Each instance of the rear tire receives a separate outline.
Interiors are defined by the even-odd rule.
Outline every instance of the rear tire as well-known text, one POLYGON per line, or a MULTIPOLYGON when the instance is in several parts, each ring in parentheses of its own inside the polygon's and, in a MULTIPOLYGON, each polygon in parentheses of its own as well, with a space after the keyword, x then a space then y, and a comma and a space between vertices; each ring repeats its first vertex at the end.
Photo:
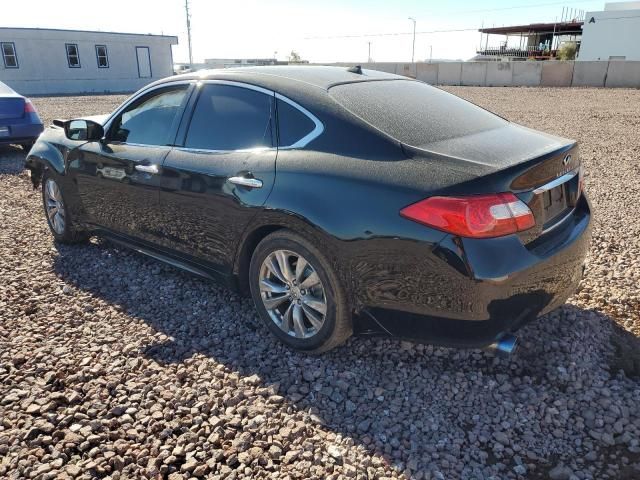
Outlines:
POLYGON ((310 353, 321 353, 332 349, 346 341, 352 335, 352 316, 344 290, 337 276, 324 256, 317 248, 304 238, 290 231, 280 230, 265 237, 257 246, 252 256, 249 271, 249 279, 251 294, 259 314, 271 332, 283 343, 293 349, 310 353))
POLYGON ((47 169, 43 174, 42 183, 42 195, 44 211, 50 230, 56 241, 65 244, 72 244, 86 241, 89 235, 84 231, 77 228, 72 220, 69 210, 66 206, 65 196, 60 185, 59 177, 47 169))

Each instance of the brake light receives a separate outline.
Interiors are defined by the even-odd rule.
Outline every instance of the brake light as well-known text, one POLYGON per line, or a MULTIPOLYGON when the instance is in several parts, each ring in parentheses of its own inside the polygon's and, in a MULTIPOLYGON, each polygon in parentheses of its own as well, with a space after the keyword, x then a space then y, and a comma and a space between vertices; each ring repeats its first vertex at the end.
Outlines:
POLYGON ((535 225, 535 218, 526 204, 518 199, 513 193, 500 193, 496 194, 467 196, 461 197, 446 197, 438 196, 425 199, 402 209, 399 214, 406 218, 417 222, 458 236, 474 238, 486 238, 503 236, 526 230, 535 225))
POLYGON ((34 106, 29 99, 25 99, 24 108, 24 113, 36 113, 36 110, 34 106))

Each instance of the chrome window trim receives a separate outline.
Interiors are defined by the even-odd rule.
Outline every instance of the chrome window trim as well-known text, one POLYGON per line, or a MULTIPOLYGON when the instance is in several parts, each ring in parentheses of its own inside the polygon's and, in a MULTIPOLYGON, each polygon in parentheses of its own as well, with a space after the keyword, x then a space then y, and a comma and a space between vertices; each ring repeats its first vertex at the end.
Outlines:
MULTIPOLYGON (((253 152, 297 149, 304 148, 307 144, 319 136, 324 130, 324 126, 318 118, 306 109, 287 97, 277 92, 251 84, 231 80, 209 79, 197 80, 197 84, 219 84, 254 90, 272 96, 285 102, 297 109, 311 120, 315 126, 311 132, 290 146, 258 147, 246 149, 228 150, 191 148, 184 146, 177 146, 173 148, 183 151, 197 153, 214 153, 218 154, 227 153, 241 153, 245 152, 249 153, 253 152)), ((278 124, 275 128, 279 128, 278 124)))
POLYGON ((270 96, 274 96, 275 92, 271 90, 261 87, 247 83, 228 80, 212 79, 203 79, 201 80, 197 80, 197 84, 218 84, 239 87, 257 91, 266 94, 270 96))
MULTIPOLYGON (((124 102, 108 117, 103 126, 104 132, 108 132, 114 119, 133 103, 142 97, 157 90, 163 89, 167 87, 186 85, 188 86, 196 82, 192 80, 183 80, 181 81, 176 81, 163 83, 152 87, 148 87, 135 94, 124 102)), ((138 144, 134 144, 140 146, 152 146, 154 145, 138 144)), ((128 143, 120 143, 122 144, 131 145, 135 145, 128 143)))
MULTIPOLYGON (((243 152, 300 149, 322 134, 324 130, 324 125, 317 117, 308 110, 289 98, 277 92, 248 83, 230 80, 212 79, 191 79, 185 80, 162 83, 151 88, 144 89, 124 103, 108 118, 104 125, 104 131, 108 132, 114 119, 133 103, 142 97, 157 90, 173 86, 196 84, 196 88, 203 84, 217 84, 226 85, 249 89, 263 93, 285 102, 292 106, 310 119, 314 123, 315 127, 311 132, 292 144, 287 146, 259 147, 247 149, 229 150, 203 149, 199 149, 182 146, 174 146, 177 150, 199 153, 218 153, 243 152)), ((125 145, 148 146, 154 146, 152 145, 122 143, 125 145)), ((275 128, 279 128, 278 124, 275 128)))
POLYGON ((324 126, 318 118, 306 109, 288 98, 278 93, 275 93, 276 98, 282 100, 298 110, 311 120, 312 120, 315 126, 313 130, 308 134, 289 146, 277 147, 284 150, 304 148, 309 143, 323 133, 324 129, 324 126))
POLYGON ((257 147, 244 149, 230 150, 223 150, 205 149, 195 148, 180 146, 173 146, 174 149, 186 152, 195 153, 221 154, 230 153, 257 153, 277 150, 277 147, 257 147))

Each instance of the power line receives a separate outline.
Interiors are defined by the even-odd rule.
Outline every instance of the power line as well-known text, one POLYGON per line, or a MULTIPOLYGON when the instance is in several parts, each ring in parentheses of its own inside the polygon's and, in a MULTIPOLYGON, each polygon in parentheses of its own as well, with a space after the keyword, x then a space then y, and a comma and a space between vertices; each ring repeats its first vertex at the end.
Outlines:
MULTIPOLYGON (((360 34, 354 35, 343 35, 327 36, 307 37, 303 38, 306 40, 325 39, 353 38, 376 37, 390 36, 394 36, 413 35, 413 32, 388 32, 386 33, 360 34)), ((447 33, 454 32, 473 31, 477 31, 479 28, 464 28, 462 29, 449 29, 443 30, 421 31, 416 31, 415 34, 447 33)))
MULTIPOLYGON (((542 3, 487 9, 450 11, 444 13, 476 13, 508 10, 525 8, 540 7, 581 3, 592 3, 601 0, 576 0, 574 1, 563 1, 542 3)), ((381 37, 388 36, 396 36, 413 35, 413 32, 387 32, 385 33, 379 33, 365 34, 322 36, 305 37, 304 40, 328 39, 351 38, 381 37)), ((477 31, 477 28, 465 28, 461 29, 451 29, 415 32, 415 34, 450 33, 454 32, 477 31)))
POLYGON ((467 10, 460 10, 447 13, 476 13, 498 11, 518 9, 527 8, 538 7, 551 6, 572 4, 581 3, 592 3, 599 2, 602 0, 578 0, 574 1, 570 1, 554 2, 535 4, 522 5, 506 7, 495 8, 489 9, 467 10))
MULTIPOLYGON (((336 39, 347 38, 385 37, 386 36, 400 36, 413 35, 413 32, 388 32, 384 33, 359 34, 349 35, 322 36, 312 37, 305 37, 304 40, 336 39)), ((478 27, 472 28, 450 29, 445 29, 425 31, 416 31, 415 35, 425 34, 463 32, 470 31, 479 31, 478 27)), ((602 17, 598 18, 598 22, 610 20, 615 20, 636 18, 640 18, 640 15, 629 15, 631 16, 608 17, 602 17)), ((550 24, 558 24, 569 23, 571 22, 546 22, 550 24)), ((554 31, 536 31, 536 33, 551 33, 554 31)))

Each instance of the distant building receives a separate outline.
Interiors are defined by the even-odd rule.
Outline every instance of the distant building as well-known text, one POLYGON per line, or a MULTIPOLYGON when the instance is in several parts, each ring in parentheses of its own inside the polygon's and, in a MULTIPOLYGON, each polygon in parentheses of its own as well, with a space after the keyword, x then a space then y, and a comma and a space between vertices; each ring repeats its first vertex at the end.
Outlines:
POLYGON ((65 94, 109 92, 131 92, 150 82, 173 74, 172 46, 178 43, 177 37, 160 35, 31 28, 10 28, 0 27, 0 52, 2 56, 0 63, 0 80, 22 94, 65 94))
POLYGON ((247 58, 245 59, 205 59, 204 64, 206 68, 232 68, 252 66, 281 65, 285 65, 289 62, 281 62, 274 58, 247 58))
POLYGON ((605 4, 604 11, 587 12, 585 16, 582 45, 578 57, 579 61, 596 60, 640 60, 640 2, 618 2, 605 4))

